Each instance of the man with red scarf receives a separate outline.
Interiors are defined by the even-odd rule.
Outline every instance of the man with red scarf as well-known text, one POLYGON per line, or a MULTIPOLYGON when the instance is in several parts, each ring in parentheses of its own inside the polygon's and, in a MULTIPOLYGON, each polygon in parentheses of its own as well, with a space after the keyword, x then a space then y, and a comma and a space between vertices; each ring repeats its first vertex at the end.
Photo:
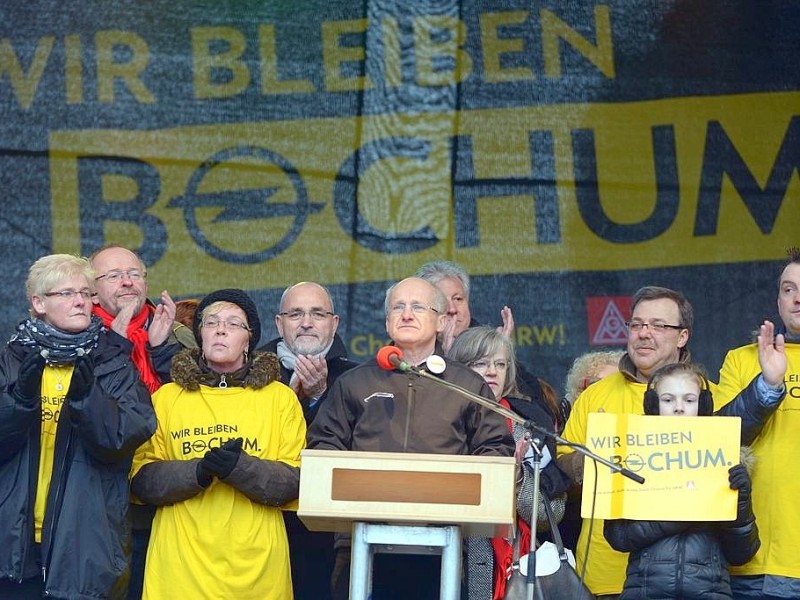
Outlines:
MULTIPOLYGON (((109 340, 117 343, 130 352, 131 360, 151 394, 169 380, 169 370, 172 357, 184 347, 197 347, 192 332, 182 325, 175 326, 175 303, 166 291, 161 292, 161 302, 157 307, 147 299, 146 268, 140 258, 133 252, 121 246, 109 245, 98 250, 89 258, 95 273, 94 314, 101 318, 105 327, 118 335, 110 335, 109 340)), ((133 548, 128 599, 135 600, 141 598, 144 563, 153 515, 156 508, 132 502, 130 509, 133 527, 133 548)))
POLYGON ((95 252, 90 258, 95 274, 96 295, 94 299, 94 313, 103 320, 105 326, 129 342, 131 358, 148 390, 153 394, 163 382, 168 381, 171 357, 185 346, 196 347, 189 331, 185 341, 174 337, 170 340, 175 320, 175 303, 166 291, 161 292, 161 304, 156 307, 147 300, 146 268, 138 256, 122 246, 109 245, 95 252))

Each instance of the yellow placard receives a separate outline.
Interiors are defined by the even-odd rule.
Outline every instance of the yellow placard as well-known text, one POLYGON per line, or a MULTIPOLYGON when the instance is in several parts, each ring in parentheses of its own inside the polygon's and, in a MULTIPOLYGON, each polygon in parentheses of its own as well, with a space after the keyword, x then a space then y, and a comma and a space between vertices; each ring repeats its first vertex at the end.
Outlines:
POLYGON ((597 480, 594 518, 613 519, 696 521, 723 521, 736 519, 737 492, 729 488, 728 469, 739 462, 741 420, 737 417, 664 417, 623 414, 591 413, 588 420, 587 446, 590 451, 643 477, 646 482, 639 484, 599 463, 596 470, 588 459, 585 466, 581 515, 586 519, 592 516, 592 498, 597 480))

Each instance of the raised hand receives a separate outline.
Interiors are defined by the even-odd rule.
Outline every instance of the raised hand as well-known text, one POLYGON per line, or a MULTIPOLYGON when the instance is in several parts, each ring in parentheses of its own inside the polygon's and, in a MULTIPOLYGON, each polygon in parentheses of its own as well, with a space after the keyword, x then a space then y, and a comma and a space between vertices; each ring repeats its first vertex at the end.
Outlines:
POLYGON ((514 332, 515 326, 512 312, 509 306, 504 306, 501 310, 501 318, 504 325, 497 327, 497 331, 501 333, 504 337, 513 341, 514 332))
POLYGON ((148 329, 148 339, 150 346, 158 346, 167 340, 174 324, 176 312, 176 304, 166 290, 161 292, 160 300, 160 304, 156 307, 152 321, 148 329))
POLYGON ((455 334, 456 322, 455 315, 445 314, 443 317, 444 326, 439 335, 442 346, 445 354, 447 354, 455 340, 456 336, 455 334))
POLYGON ((300 389, 296 390, 299 397, 319 397, 326 391, 327 387, 328 368, 326 359, 322 357, 318 358, 314 358, 306 355, 297 355, 295 370, 300 389))
POLYGON ((758 355, 764 381, 768 385, 774 388, 778 388, 783 384, 785 375, 787 368, 787 361, 785 349, 785 342, 783 334, 774 335, 774 324, 766 319, 759 329, 758 340, 758 355))
POLYGON ((111 323, 111 329, 121 336, 127 338, 127 332, 130 322, 134 316, 134 312, 136 308, 136 301, 130 301, 122 306, 122 307, 111 323))

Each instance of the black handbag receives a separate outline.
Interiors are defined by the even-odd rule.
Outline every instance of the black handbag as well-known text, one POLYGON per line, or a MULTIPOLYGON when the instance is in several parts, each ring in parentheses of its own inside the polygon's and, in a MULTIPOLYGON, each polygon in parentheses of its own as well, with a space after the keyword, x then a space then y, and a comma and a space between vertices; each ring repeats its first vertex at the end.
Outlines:
MULTIPOLYGON (((535 587, 535 600, 595 600, 595 596, 591 592, 583 583, 575 570, 570 563, 565 549, 549 499, 543 495, 544 500, 543 504, 550 524, 550 528, 559 559, 559 567, 553 574, 542 576, 536 576, 535 587)), ((505 600, 516 600, 526 597, 527 586, 525 578, 519 570, 519 557, 518 546, 515 542, 514 560, 517 564, 506 587, 505 600)))

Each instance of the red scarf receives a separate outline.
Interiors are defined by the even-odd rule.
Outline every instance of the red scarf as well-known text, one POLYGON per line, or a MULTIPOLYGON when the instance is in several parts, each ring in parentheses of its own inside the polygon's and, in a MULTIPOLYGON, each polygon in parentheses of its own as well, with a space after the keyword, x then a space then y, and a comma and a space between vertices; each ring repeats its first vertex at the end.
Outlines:
MULTIPOLYGON (((503 600, 505 593, 506 584, 510 575, 513 561, 513 548, 509 541, 502 537, 495 537, 491 539, 494 556, 494 572, 493 576, 494 586, 493 600, 503 600)), ((531 546, 531 530, 529 525, 522 519, 517 518, 517 534, 520 538, 520 558, 528 553, 531 546)), ((511 409, 510 405, 504 397, 499 403, 507 409, 511 409)), ((506 418, 509 429, 513 431, 513 422, 506 418)))
MULTIPOLYGON (((126 336, 133 346, 131 354, 131 359, 139 372, 141 379, 151 394, 161 387, 161 383, 152 365, 146 348, 149 338, 148 332, 145 326, 148 320, 154 312, 154 308, 146 303, 140 313, 132 318, 126 332, 126 336)), ((93 308, 93 312, 102 319, 104 325, 109 329, 115 317, 96 304, 93 308)))

